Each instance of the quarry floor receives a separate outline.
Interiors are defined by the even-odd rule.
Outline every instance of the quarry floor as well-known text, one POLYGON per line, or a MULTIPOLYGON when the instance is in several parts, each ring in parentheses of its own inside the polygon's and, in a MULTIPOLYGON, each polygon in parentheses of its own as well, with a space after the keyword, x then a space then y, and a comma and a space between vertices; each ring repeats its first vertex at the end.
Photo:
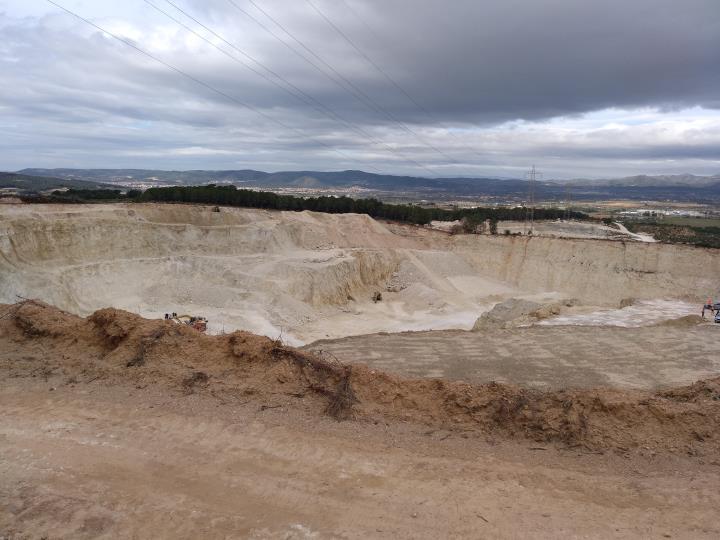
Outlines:
POLYGON ((368 425, 306 416, 288 409, 259 409, 257 403, 229 406, 209 396, 119 385, 71 384, 54 378, 17 379, 0 387, 3 416, 0 425, 0 535, 4 538, 286 538, 717 538, 720 533, 717 510, 720 505, 720 462, 674 455, 653 457, 557 448, 550 445, 498 441, 480 435, 429 430, 410 424, 368 425))
POLYGON ((720 373, 720 358, 717 354, 717 341, 720 325, 708 323, 690 327, 654 326, 635 328, 626 328, 614 326, 540 326, 470 332, 455 330, 377 334, 318 341, 304 348, 308 350, 329 352, 343 362, 364 363, 376 369, 413 377, 439 377, 478 383, 493 381, 519 384, 540 389, 609 387, 655 389, 693 382, 720 373))

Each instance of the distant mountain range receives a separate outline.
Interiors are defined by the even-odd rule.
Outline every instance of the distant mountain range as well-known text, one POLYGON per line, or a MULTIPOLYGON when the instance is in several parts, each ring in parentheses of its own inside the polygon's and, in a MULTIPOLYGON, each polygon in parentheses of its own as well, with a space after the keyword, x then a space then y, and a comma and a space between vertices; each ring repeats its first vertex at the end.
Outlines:
POLYGON ((0 188, 14 188, 19 190, 36 192, 65 187, 79 189, 116 188, 118 187, 115 185, 94 181, 72 178, 63 178, 56 176, 34 175, 20 173, 4 172, 0 172, 0 188))
POLYGON ((117 184, 150 183, 169 185, 189 185, 213 183, 226 183, 259 187, 277 188, 288 187, 314 189, 342 189, 356 187, 381 191, 397 191, 425 189, 442 191, 449 188, 453 191, 466 189, 475 192, 479 185, 483 189, 496 184, 502 185, 502 192, 517 186, 525 190, 526 182, 519 180, 504 180, 492 178, 449 178, 437 179, 406 176, 384 175, 352 170, 333 172, 303 171, 286 171, 270 173, 253 170, 211 170, 171 171, 132 169, 23 169, 20 174, 117 184))
MULTIPOLYGON (((525 180, 490 178, 428 178, 405 176, 384 175, 352 170, 333 172, 303 171, 290 171, 270 173, 252 170, 207 170, 171 171, 136 169, 40 169, 32 168, 13 173, 0 173, 0 187, 16 187, 24 182, 28 187, 30 177, 39 178, 44 190, 54 187, 124 186, 220 184, 225 183, 243 187, 274 189, 280 188, 318 190, 341 190, 358 188, 382 194, 403 195, 411 197, 443 199, 479 197, 502 200, 527 200, 530 184, 525 180)), ((537 200, 563 200, 569 197, 576 201, 587 201, 613 199, 690 201, 697 202, 720 202, 720 176, 698 176, 686 175, 634 176, 616 179, 553 181, 537 181, 534 188, 537 200)))
POLYGON ((611 179, 578 179, 567 181, 567 184, 587 186, 613 186, 646 187, 687 186, 698 187, 712 185, 720 182, 720 174, 711 176, 701 176, 689 174, 681 174, 679 175, 640 175, 611 179))

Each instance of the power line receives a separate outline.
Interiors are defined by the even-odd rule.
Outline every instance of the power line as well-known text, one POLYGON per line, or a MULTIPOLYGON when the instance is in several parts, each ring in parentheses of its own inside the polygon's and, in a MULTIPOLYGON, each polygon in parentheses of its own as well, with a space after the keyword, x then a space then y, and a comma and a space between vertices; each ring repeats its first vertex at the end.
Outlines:
MULTIPOLYGON (((365 53, 352 39, 329 18, 315 3, 310 0, 306 0, 306 3, 312 7, 314 11, 320 15, 326 22, 330 26, 360 55, 377 71, 413 104, 419 109, 429 115, 430 113, 420 104, 398 83, 384 70, 365 53)), ((360 17, 355 13, 358 18, 360 17)))
POLYGON ((526 178, 529 182, 529 207, 526 208, 526 222, 529 221, 529 230, 527 234, 532 235, 534 231, 535 194, 535 185, 537 178, 543 175, 537 170, 534 164, 531 169, 526 174, 526 178))
POLYGON ((564 215, 565 221, 569 221, 571 213, 571 190, 570 185, 565 185, 565 208, 564 215))
MULTIPOLYGON (((250 0, 253 5, 288 36, 324 66, 332 73, 329 73, 285 40, 251 13, 241 7, 233 0, 227 0, 230 5, 243 14, 300 58, 311 66, 322 75, 338 86, 343 90, 351 94, 365 105, 372 109, 372 104, 369 105, 363 100, 362 95, 357 95, 357 90, 353 90, 354 85, 338 72, 329 64, 297 38, 279 22, 254 2, 250 0)), ((410 161, 435 176, 439 175, 438 171, 432 169, 413 160, 410 161)))
POLYGON ((358 19, 361 23, 375 38, 380 39, 380 37, 377 33, 358 13, 356 9, 352 7, 352 5, 344 0, 339 0, 345 7, 349 11, 358 19))
MULTIPOLYGON (((329 118, 342 124, 368 140, 372 143, 386 147, 388 151, 398 156, 402 159, 418 167, 423 168, 433 173, 433 171, 414 160, 405 156, 400 152, 381 140, 375 138, 365 130, 345 119, 335 112, 279 74, 251 56, 181 8, 169 0, 164 1, 211 34, 216 37, 236 51, 252 61, 286 84, 288 88, 284 87, 276 81, 255 69, 240 59, 230 54, 216 44, 154 4, 149 0, 143 0, 149 5, 162 14, 216 49, 290 95, 304 103, 311 106, 317 111, 329 118)), ((365 165, 377 171, 383 172, 371 165, 365 165)))
MULTIPOLYGON (((147 57, 193 82, 239 105, 252 111, 270 121, 277 124, 285 129, 295 132, 304 137, 308 135, 302 131, 289 125, 265 113, 256 107, 220 90, 209 84, 166 62, 129 41, 107 30, 100 26, 52 0, 45 0, 49 3, 81 21, 89 25, 147 57)), ((347 155, 322 141, 315 139, 317 143, 344 158, 353 161, 359 161, 347 155)))
MULTIPOLYGON (((347 42, 371 65, 387 80, 418 108, 423 109, 423 107, 414 100, 404 89, 367 55, 336 25, 310 0, 306 0, 306 3, 312 7, 314 11, 318 13, 326 22, 332 28, 347 42)), ((414 135, 422 142, 432 149, 448 159, 457 163, 455 159, 433 145, 423 140, 418 134, 388 112, 390 118, 401 125, 405 129, 414 135)))
POLYGON ((363 97, 363 92, 341 74, 321 57, 301 41, 261 7, 251 0, 249 0, 253 6, 270 20, 296 43, 302 47, 307 53, 321 64, 333 74, 330 74, 286 41, 270 28, 246 10, 241 7, 233 0, 227 0, 231 5, 250 19, 299 57, 310 65, 320 73, 345 91, 350 93, 367 107, 378 112, 369 100, 363 97))
POLYGON ((242 8, 233 0, 227 0, 233 7, 248 17, 283 44, 344 90, 349 93, 371 110, 383 116, 417 139, 420 143, 438 153, 449 160, 458 163, 456 160, 426 141, 422 137, 392 114, 379 105, 358 86, 339 72, 329 63, 308 46, 253 0, 247 1, 271 21, 304 50, 334 75, 334 77, 315 64, 280 37, 246 10, 242 8))
MULTIPOLYGON (((164 1, 214 36, 239 53, 253 62, 297 92, 303 98, 298 98, 308 105, 315 106, 331 114, 335 114, 330 109, 279 74, 232 43, 184 10, 170 0, 164 1)), ((180 21, 179 21, 147 0, 143 0, 158 11, 171 19, 225 54, 227 54, 224 50, 180 21)), ((247 67, 270 82, 277 85, 277 83, 243 63, 247 67)), ((287 92, 290 90, 282 88, 287 92)))
MULTIPOLYGON (((154 9, 179 25, 189 32, 201 39, 222 53, 272 84, 289 93, 290 95, 299 99, 304 103, 312 106, 312 104, 293 93, 263 73, 254 68, 242 60, 232 55, 208 39, 162 9, 154 4, 149 0, 144 0, 145 3, 149 5, 154 9)), ((235 49, 241 54, 259 65, 278 78, 286 82, 278 75, 265 67, 243 51, 234 47, 220 36, 209 29, 194 19, 201 26, 220 39, 224 41, 235 49)), ((167 2, 190 18, 192 18, 171 2, 167 2)))
MULTIPOLYGON (((429 110, 412 97, 412 95, 375 62, 352 40, 336 25, 314 4, 310 0, 306 0, 308 4, 326 20, 357 52, 392 84, 397 89, 414 105, 431 120, 435 121, 438 119, 429 110)), ((349 3, 344 0, 339 0, 376 38, 381 39, 373 29, 357 12, 349 3)), ((468 145, 454 133, 448 129, 447 133, 456 140, 462 143, 464 148, 481 157, 485 157, 468 145)))

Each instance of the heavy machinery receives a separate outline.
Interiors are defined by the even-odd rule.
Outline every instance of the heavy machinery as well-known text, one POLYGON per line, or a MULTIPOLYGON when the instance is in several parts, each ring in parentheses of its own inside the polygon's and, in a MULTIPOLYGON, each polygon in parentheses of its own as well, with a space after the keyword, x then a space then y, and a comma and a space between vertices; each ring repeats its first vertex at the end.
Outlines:
POLYGON ((206 332, 208 320, 204 317, 198 316, 192 316, 187 314, 179 315, 175 313, 165 314, 165 320, 171 320, 178 324, 183 324, 191 327, 201 332, 206 332))
POLYGON ((720 323, 720 302, 713 303, 712 299, 708 299, 702 309, 702 317, 705 318, 705 312, 708 311, 714 316, 714 323, 720 323))

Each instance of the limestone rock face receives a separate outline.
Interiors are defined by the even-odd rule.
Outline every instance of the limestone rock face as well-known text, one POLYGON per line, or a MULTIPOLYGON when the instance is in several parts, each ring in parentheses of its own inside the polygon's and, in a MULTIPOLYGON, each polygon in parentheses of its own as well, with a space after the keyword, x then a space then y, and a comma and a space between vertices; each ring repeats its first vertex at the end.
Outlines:
POLYGON ((669 244, 499 235, 451 235, 419 227, 376 221, 365 215, 285 212, 223 207, 217 213, 211 205, 133 204, 0 204, 0 303, 14 303, 19 297, 38 299, 80 316, 111 306, 155 318, 171 311, 208 317, 211 334, 242 329, 297 345, 323 339, 378 332, 473 327, 482 307, 513 298, 529 298, 543 305, 511 301, 477 324, 523 325, 564 312, 565 304, 545 305, 557 298, 578 298, 582 305, 616 309, 622 299, 653 300, 658 298, 698 302, 720 295, 716 270, 719 250, 669 244), (372 302, 374 292, 382 293, 383 302, 372 302))
POLYGON ((492 328, 508 328, 530 323, 552 317, 561 313, 564 307, 571 307, 577 305, 577 300, 569 299, 554 303, 543 304, 519 298, 511 298, 494 306, 493 309, 483 314, 478 318, 473 327, 473 331, 492 328))
POLYGON ((472 330, 479 330, 489 328, 503 328, 517 323, 519 319, 529 319, 534 313, 543 308, 542 304, 522 299, 512 298, 494 306, 492 310, 482 314, 477 320, 472 330))

